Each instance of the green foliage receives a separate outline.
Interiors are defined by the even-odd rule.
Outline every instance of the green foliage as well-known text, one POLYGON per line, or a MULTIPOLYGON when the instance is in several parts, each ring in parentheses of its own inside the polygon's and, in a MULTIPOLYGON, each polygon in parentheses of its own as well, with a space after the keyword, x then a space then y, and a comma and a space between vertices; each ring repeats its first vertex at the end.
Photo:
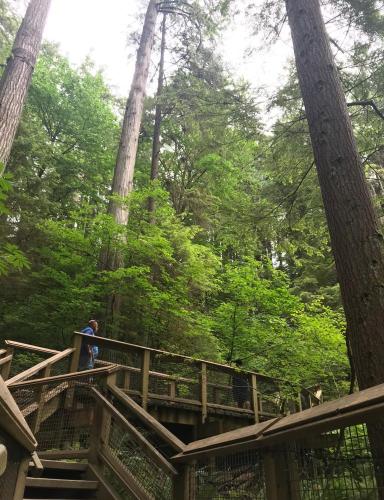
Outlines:
MULTIPOLYGON (((243 358, 245 367, 307 386, 323 382, 327 396, 345 392, 348 376, 343 317, 329 239, 299 90, 293 71, 269 106, 279 110, 278 118, 266 133, 263 129, 264 116, 257 103, 261 99, 246 82, 236 81, 224 67, 215 50, 215 37, 235 3, 226 1, 207 0, 193 4, 194 27, 173 16, 169 31, 173 59, 182 61, 167 79, 161 102, 163 113, 159 180, 149 182, 155 98, 147 98, 136 166, 134 193, 126 201, 130 212, 129 227, 118 227, 106 213, 119 135, 120 104, 89 59, 76 69, 51 45, 45 45, 37 64, 24 113, 7 169, 9 176, 0 180, 0 326, 4 336, 56 348, 69 345, 71 332, 83 326, 90 316, 99 318, 105 334, 128 341, 203 358, 222 361, 243 358), (100 271, 100 257, 106 249, 122 256, 122 266, 114 271, 100 271), (108 296, 121 299, 120 313, 112 318, 106 313, 108 296), (150 215, 146 208, 149 196, 156 200, 156 212, 150 215)), ((383 76, 378 64, 381 52, 361 43, 348 55, 358 71, 341 70, 352 100, 381 96, 383 76), (366 57, 377 63, 373 74, 363 63, 366 57)), ((374 186, 378 210, 382 210, 382 123, 372 112, 358 108, 354 118, 359 145, 367 155, 366 168, 374 186)), ((281 29, 280 18, 284 15, 283 2, 269 2, 258 21, 265 31, 266 22, 275 34, 281 29)), ((0 39, 8 49, 17 22, 5 3, 0 0, 0 39)), ((6 49, 0 49, 0 57, 6 57, 6 49)))

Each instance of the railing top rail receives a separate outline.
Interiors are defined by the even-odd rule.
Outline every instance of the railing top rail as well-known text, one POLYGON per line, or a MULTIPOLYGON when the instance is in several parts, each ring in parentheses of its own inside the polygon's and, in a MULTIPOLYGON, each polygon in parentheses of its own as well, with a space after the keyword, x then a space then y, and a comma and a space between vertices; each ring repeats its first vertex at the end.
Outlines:
POLYGON ((9 383, 8 386, 11 390, 19 387, 30 387, 38 385, 44 385, 56 382, 62 382, 74 380, 91 377, 104 374, 108 375, 120 369, 117 365, 109 365, 111 366, 87 370, 79 372, 75 372, 53 376, 30 380, 25 380, 9 383))
POLYGON ((217 368, 228 373, 239 372, 250 375, 255 375, 260 379, 268 380, 276 383, 279 382, 290 385, 299 387, 299 385, 282 379, 276 378, 252 371, 239 369, 228 365, 222 364, 216 362, 199 359, 188 356, 155 349, 143 346, 128 343, 108 338, 88 335, 81 332, 74 331, 74 335, 80 335, 87 338, 87 343, 91 345, 97 345, 103 347, 111 348, 125 352, 134 351, 142 353, 144 351, 148 351, 154 354, 165 356, 171 358, 176 361, 188 362, 190 364, 199 365, 204 362, 209 367, 217 368))
POLYGON ((188 461, 206 455, 212 455, 223 452, 227 453, 240 451, 251 448, 265 447, 293 439, 298 439, 315 433, 326 432, 334 429, 364 422, 373 417, 378 413, 384 413, 384 383, 371 388, 306 410, 302 412, 275 419, 261 424, 257 424, 209 438, 193 442, 187 445, 182 453, 174 457, 174 461, 188 461))
POLYGON ((75 348, 69 348, 52 356, 43 361, 24 371, 7 380, 5 385, 9 386, 14 383, 22 381, 34 375, 43 369, 49 366, 54 364, 64 358, 67 357, 74 352, 75 348))
POLYGON ((5 340, 5 342, 6 346, 15 348, 16 349, 21 349, 34 352, 38 352, 38 353, 54 355, 60 353, 61 351, 45 348, 39 346, 23 343, 10 340, 5 340))

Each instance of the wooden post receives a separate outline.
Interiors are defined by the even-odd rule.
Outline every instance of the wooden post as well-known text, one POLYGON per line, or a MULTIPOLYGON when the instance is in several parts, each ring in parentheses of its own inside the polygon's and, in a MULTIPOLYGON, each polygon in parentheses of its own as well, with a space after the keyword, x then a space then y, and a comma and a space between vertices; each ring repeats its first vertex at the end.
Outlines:
POLYGON ((289 461, 285 451, 275 449, 265 450, 264 461, 264 470, 266 486, 266 496, 267 500, 300 500, 300 493, 299 491, 292 482, 292 478, 290 476, 290 470, 291 472, 289 461))
POLYGON ((271 452, 266 450, 264 457, 264 472, 266 488, 266 500, 279 500, 278 496, 277 487, 277 483, 275 465, 272 454, 271 452))
POLYGON ((6 349, 6 353, 5 357, 12 356, 8 362, 1 366, 1 373, 0 373, 3 380, 7 380, 9 377, 13 357, 14 349, 13 347, 9 346, 8 345, 6 349))
MULTIPOLYGON (((31 427, 32 432, 36 435, 39 430, 41 422, 43 416, 44 404, 44 391, 45 385, 41 385, 37 390, 36 395, 36 402, 38 406, 31 427)), ((49 377, 51 370, 51 365, 48 365, 43 372, 43 378, 49 377)))
POLYGON ((173 500, 195 500, 194 488, 192 486, 193 481, 194 483, 193 470, 188 464, 184 464, 177 467, 178 475, 174 477, 173 482, 173 500))
POLYGON ((150 350, 144 350, 143 353, 141 372, 141 385, 142 401, 142 405, 143 409, 147 410, 148 404, 149 381, 150 359, 150 350))
POLYGON ((298 396, 298 404, 299 412, 302 412, 303 411, 302 404, 301 395, 301 391, 299 391, 298 396))
POLYGON ((127 370, 125 370, 124 375, 123 389, 126 391, 127 391, 130 389, 131 373, 127 370))
POLYGON ((257 379, 256 374, 251 374, 251 385, 250 383, 251 391, 251 407, 254 413, 255 423, 259 423, 260 420, 259 415, 258 398, 257 383, 257 379))
POLYGON ((170 386, 169 395, 173 401, 176 397, 176 382, 175 380, 171 380, 170 382, 170 386))
POLYGON ((21 462, 18 470, 16 483, 14 493, 13 500, 22 500, 24 497, 26 479, 29 467, 29 463, 31 459, 31 457, 22 460, 21 462))
POLYGON ((208 412, 207 407, 207 367, 206 363, 202 362, 201 364, 200 385, 201 402, 202 418, 202 423, 204 424, 206 420, 208 412))
POLYGON ((79 367, 79 363, 81 350, 82 342, 82 336, 78 334, 75 333, 73 336, 73 348, 76 350, 72 353, 70 369, 70 373, 77 372, 79 367))
POLYGON ((102 442, 101 442, 103 426, 103 407, 97 400, 96 403, 91 430, 90 443, 88 461, 91 464, 98 465, 98 457, 102 442))
MULTIPOLYGON (((72 354, 71 359, 70 369, 70 373, 77 372, 79 367, 79 363, 81 351, 82 341, 82 336, 75 333, 73 335, 73 348, 75 349, 72 354)), ((65 408, 70 408, 73 404, 74 392, 74 388, 68 388, 67 392, 65 404, 65 408)))

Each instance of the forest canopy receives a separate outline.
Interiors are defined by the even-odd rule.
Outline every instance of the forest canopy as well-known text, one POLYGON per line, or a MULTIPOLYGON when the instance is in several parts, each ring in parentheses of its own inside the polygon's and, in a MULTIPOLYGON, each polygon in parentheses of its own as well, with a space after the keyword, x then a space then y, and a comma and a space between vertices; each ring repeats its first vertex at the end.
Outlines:
MULTIPOLYGON (((230 2, 205 1, 189 12, 187 22, 176 12, 162 13, 169 18, 167 50, 175 63, 166 65, 160 92, 149 92, 145 98, 132 191, 122 198, 110 196, 125 104, 107 83, 103 73, 89 57, 76 67, 64 56, 59 47, 46 40, 40 52, 17 133, 4 175, 0 181, 0 328, 2 337, 61 349, 69 345, 72 331, 81 327, 91 316, 100 319, 105 336, 207 359, 231 362, 241 357, 246 368, 309 386, 322 383, 329 398, 347 391, 351 381, 345 332, 346 325, 303 103, 293 62, 288 60, 288 77, 268 99, 268 105, 262 104, 264 93, 229 71, 218 50, 217 41, 235 15, 257 19, 257 31, 278 36, 286 21, 282 2, 257 2, 257 9, 230 2), (151 176, 153 133, 157 114, 161 119, 157 172, 151 176), (128 225, 118 224, 107 208, 109 203, 120 203, 129 214, 128 225), (105 248, 119 256, 120 266, 99 266, 105 248), (120 306, 112 318, 106 306, 109 297, 118 295, 120 306)), ((328 26, 341 34, 331 41, 342 80, 365 173, 379 219, 383 214, 383 118, 384 72, 382 60, 384 25, 382 12, 373 1, 329 0, 323 6, 328 26)), ((0 0, 0 64, 4 67, 20 21, 6 0, 0 0)), ((161 22, 157 22, 153 65, 157 65, 161 54, 161 22)))

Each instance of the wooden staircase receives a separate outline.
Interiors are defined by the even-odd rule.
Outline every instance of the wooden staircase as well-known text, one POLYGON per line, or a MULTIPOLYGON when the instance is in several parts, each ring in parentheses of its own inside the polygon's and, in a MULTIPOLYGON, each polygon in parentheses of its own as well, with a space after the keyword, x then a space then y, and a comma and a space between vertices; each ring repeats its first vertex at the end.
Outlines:
POLYGON ((28 473, 25 486, 24 499, 51 499, 86 500, 96 499, 99 488, 99 481, 88 479, 88 464, 83 463, 60 461, 42 460, 43 470, 38 470, 31 463, 28 473))

